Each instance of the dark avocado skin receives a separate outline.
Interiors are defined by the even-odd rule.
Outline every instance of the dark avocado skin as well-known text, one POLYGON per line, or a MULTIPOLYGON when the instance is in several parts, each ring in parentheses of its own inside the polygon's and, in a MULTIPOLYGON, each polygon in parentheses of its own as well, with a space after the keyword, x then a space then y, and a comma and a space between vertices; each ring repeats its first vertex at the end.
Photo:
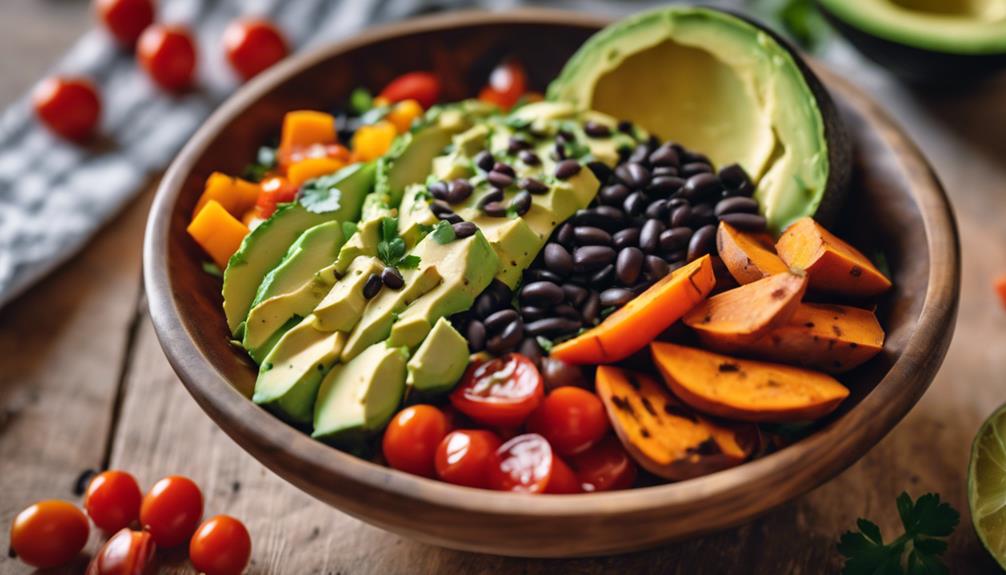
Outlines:
POLYGON ((956 54, 919 48, 881 38, 853 26, 830 12, 820 3, 816 3, 819 9, 829 23, 859 51, 866 57, 909 83, 926 85, 939 84, 948 84, 956 81, 980 79, 1006 67, 1006 54, 956 54))

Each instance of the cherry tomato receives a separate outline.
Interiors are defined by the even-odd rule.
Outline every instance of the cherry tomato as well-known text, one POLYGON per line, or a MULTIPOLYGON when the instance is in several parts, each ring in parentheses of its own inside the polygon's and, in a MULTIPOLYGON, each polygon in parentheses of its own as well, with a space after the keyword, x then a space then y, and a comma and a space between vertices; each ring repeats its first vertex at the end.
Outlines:
POLYGON ((439 79, 433 73, 416 71, 404 74, 394 79, 380 92, 379 97, 383 98, 392 103, 410 99, 416 100, 424 109, 428 109, 439 101, 441 90, 439 79))
POLYGON ((189 87, 192 83, 196 66, 196 53, 195 42, 187 29, 180 26, 154 25, 147 28, 139 38, 137 53, 141 65, 158 85, 169 91, 181 91, 189 87))
POLYGON ((139 512, 142 499, 142 494, 135 478, 125 471, 109 470, 99 474, 90 481, 85 496, 85 509, 96 526, 108 532, 114 532, 126 527, 139 518, 139 512))
POLYGON ((311 146, 296 148, 285 153, 281 151, 277 152, 278 156, 277 160, 283 169, 302 160, 313 158, 329 158, 338 159, 348 163, 350 159, 351 154, 348 148, 341 144, 336 143, 334 144, 316 144, 311 146))
POLYGON ((263 219, 266 219, 274 213, 278 204, 293 202, 299 189, 283 177, 268 177, 260 182, 260 191, 256 199, 256 211, 258 216, 263 219))
POLYGON ((480 99, 493 103, 504 109, 508 109, 514 106, 527 89, 527 77, 523 67, 516 60, 508 59, 503 62, 492 71, 488 84, 480 93, 480 99))
POLYGON ((49 77, 37 86, 32 97, 36 114, 50 130, 61 136, 70 140, 81 141, 91 136, 97 126, 101 112, 101 102, 95 87, 87 80, 78 78, 49 77))
POLYGON ((546 488, 545 493, 554 494, 564 494, 581 493, 582 491, 579 480, 574 472, 564 461, 554 456, 552 473, 546 488))
POLYGON ((287 42, 278 28, 266 20, 239 20, 231 23, 227 28, 224 35, 224 44, 228 60, 237 73, 244 79, 248 80, 286 57, 289 52, 287 42))
POLYGON ((528 430, 543 435, 560 455, 570 455, 585 450, 600 439, 607 433, 609 426, 608 419, 602 402, 596 394, 581 388, 565 386, 557 388, 547 395, 528 420, 528 430))
POLYGON ((575 470, 584 492, 604 491, 630 488, 635 481, 637 474, 637 466, 614 436, 608 436, 590 449, 571 458, 570 463, 575 470))
POLYGON ((158 481, 144 497, 140 508, 140 521, 142 526, 151 533, 155 543, 160 547, 167 548, 174 547, 183 543, 192 535, 198 525, 203 513, 203 498, 198 486, 191 480, 182 476, 169 476, 158 481))
POLYGON ((20 512, 13 521, 10 534, 10 547, 25 564, 40 568, 54 567, 65 564, 74 559, 83 548, 87 541, 89 533, 89 526, 87 518, 79 508, 69 502, 57 500, 40 501, 20 512))
POLYGON ((394 416, 385 432, 382 443, 383 454, 389 465, 396 469, 427 477, 434 477, 435 469, 434 461, 438 446, 449 430, 447 417, 437 408, 429 405, 416 405, 405 408, 394 416))
POLYGON ((248 565, 251 553, 252 542, 247 529, 241 521, 226 515, 218 515, 205 521, 194 534, 190 542, 189 553, 190 560, 197 570, 207 575, 240 575, 248 565))
POLYGON ((95 0, 94 4, 99 18, 107 29, 123 46, 132 47, 145 29, 153 23, 155 9, 152 0, 95 0))
POLYGON ((474 420, 490 426, 511 427, 521 425, 541 401, 544 394, 542 379, 533 361, 521 354, 512 353, 496 358, 471 364, 461 382, 451 394, 450 399, 454 407, 474 420))
POLYGON ((143 575, 151 564, 156 550, 156 546, 150 533, 143 531, 134 531, 126 528, 119 531, 109 539, 92 559, 87 568, 86 575, 143 575))
POLYGON ((540 435, 531 433, 518 436, 504 443, 496 452, 496 464, 490 467, 490 487, 497 490, 530 493, 541 493, 545 492, 554 468, 555 457, 549 443, 540 435))
POLYGON ((490 469, 495 463, 495 453, 502 441, 491 431, 483 430, 458 430, 450 433, 439 444, 435 458, 435 465, 437 477, 445 482, 472 487, 488 487, 490 469))

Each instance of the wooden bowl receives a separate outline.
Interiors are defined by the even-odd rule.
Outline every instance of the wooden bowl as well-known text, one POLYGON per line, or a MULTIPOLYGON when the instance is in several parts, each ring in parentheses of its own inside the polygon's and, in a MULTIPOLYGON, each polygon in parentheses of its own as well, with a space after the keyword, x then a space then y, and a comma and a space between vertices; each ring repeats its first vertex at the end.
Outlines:
POLYGON ((370 30, 353 38, 293 58, 251 82, 223 105, 200 129, 169 168, 152 208, 144 246, 145 281, 153 323, 168 359, 195 400, 236 442, 277 474, 321 500, 367 522, 414 539, 452 548, 508 555, 551 557, 607 554, 644 548, 740 524, 809 490, 839 473, 877 443, 912 407, 930 384, 950 343, 957 308, 960 279, 958 238, 951 207, 935 176, 917 149, 878 107, 854 87, 824 70, 819 71, 844 113, 857 150, 853 189, 843 221, 857 244, 879 247, 886 254, 896 288, 882 303, 879 311, 889 337, 883 354, 844 378, 854 394, 821 430, 794 445, 733 469, 683 482, 609 493, 556 496, 527 496, 458 487, 392 470, 331 448, 294 429, 249 401, 257 370, 241 349, 232 346, 221 308, 220 282, 200 269, 205 257, 184 231, 206 178, 214 170, 239 174, 262 142, 274 136, 285 112, 298 107, 325 109, 344 102, 354 85, 378 88, 399 73, 415 69, 432 69, 446 79, 445 98, 451 100, 472 96, 502 56, 513 55, 526 65, 533 87, 542 90, 576 48, 605 21, 593 17, 563 12, 533 10, 498 14, 467 12, 426 18, 370 30))

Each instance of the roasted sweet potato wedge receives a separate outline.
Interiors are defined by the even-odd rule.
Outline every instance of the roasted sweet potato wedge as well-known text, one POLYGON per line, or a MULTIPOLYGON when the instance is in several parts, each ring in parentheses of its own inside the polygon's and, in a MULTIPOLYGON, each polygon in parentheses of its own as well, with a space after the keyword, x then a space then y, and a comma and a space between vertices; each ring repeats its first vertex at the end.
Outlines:
POLYGON ((656 342, 650 345, 654 361, 672 392, 684 402, 702 413, 741 421, 760 422, 781 422, 815 420, 831 412, 849 395, 849 390, 832 377, 823 373, 785 365, 739 359, 702 350, 668 343, 656 342))
POLYGON ((743 463, 757 446, 759 437, 757 427, 751 424, 719 425, 699 415, 678 400, 659 382, 649 376, 611 366, 599 366, 596 377, 596 388, 604 404, 613 427, 625 448, 640 465, 656 475, 671 480, 681 480, 708 474, 743 463))
POLYGON ((872 311, 854 307, 822 304, 800 304, 787 322, 754 341, 748 342, 740 341, 711 332, 700 332, 700 338, 704 346, 720 352, 822 370, 831 373, 841 373, 852 369, 866 362, 882 350, 885 334, 876 317, 872 311))
POLYGON ((617 362, 646 347, 649 342, 679 319, 707 296, 715 284, 710 255, 706 255, 669 274, 605 319, 602 323, 577 337, 557 345, 551 350, 550 355, 567 363, 580 364, 601 364, 617 362))
POLYGON ((717 234, 717 246, 719 255, 731 276, 742 285, 754 282, 768 276, 789 271, 788 267, 776 253, 770 238, 766 234, 758 235, 740 231, 725 222, 720 222, 717 234))
POLYGON ((886 277, 858 250, 832 234, 811 218, 805 217, 791 224, 782 234, 776 244, 776 251, 785 263, 792 268, 803 270, 809 275, 809 286, 815 290, 853 297, 872 297, 885 292, 892 286, 891 281, 886 277))
POLYGON ((696 306, 684 316, 683 322, 701 335, 710 334, 721 340, 738 342, 750 342, 758 339, 773 329, 786 323, 800 302, 807 285, 807 277, 785 271, 713 296, 696 306))

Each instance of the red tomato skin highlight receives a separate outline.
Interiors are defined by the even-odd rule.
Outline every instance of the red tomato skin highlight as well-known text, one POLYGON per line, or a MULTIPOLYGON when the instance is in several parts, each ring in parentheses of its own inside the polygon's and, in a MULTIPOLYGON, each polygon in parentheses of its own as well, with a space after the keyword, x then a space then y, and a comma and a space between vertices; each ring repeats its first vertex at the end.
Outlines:
POLYGON ((240 575, 248 565, 251 555, 252 543, 248 530, 241 521, 226 515, 219 515, 204 521, 192 537, 189 548, 190 561, 198 570, 206 575, 240 575))
POLYGON ((440 80, 433 73, 419 71, 402 74, 394 79, 380 92, 379 96, 393 103, 414 98, 424 109, 428 109, 439 101, 441 93, 440 80))
POLYGON ((553 468, 552 473, 546 488, 545 493, 552 494, 567 494, 582 493, 580 482, 573 470, 562 459, 555 457, 553 461, 553 468))
POLYGON ((382 452, 389 465, 396 469, 417 475, 431 478, 435 476, 435 455, 439 445, 448 432, 449 424, 447 417, 435 407, 428 405, 415 405, 406 408, 395 415, 389 424, 382 439, 382 452))
POLYGON ((154 558, 156 547, 150 534, 144 531, 135 531, 124 528, 108 539, 91 560, 86 571, 86 575, 144 575, 154 558))
POLYGON ((90 530, 88 520, 81 510, 69 502, 58 500, 45 500, 32 505, 22 511, 15 517, 10 530, 10 547, 22 562, 37 568, 46 568, 64 565, 76 557, 86 544, 90 530))
POLYGON ((532 361, 519 353, 511 353, 501 357, 473 363, 468 368, 461 382, 450 395, 450 401, 455 408, 477 422, 494 428, 512 428, 521 426, 544 398, 544 385, 540 374, 532 361))
POLYGON ((109 470, 99 474, 91 480, 85 494, 85 508, 89 516, 96 526, 107 532, 115 532, 130 525, 134 521, 138 520, 142 496, 138 483, 132 475, 123 471, 109 470))
POLYGON ((532 494, 545 492, 554 468, 554 455, 550 445, 543 437, 537 434, 524 434, 507 441, 496 452, 496 464, 490 468, 490 487, 496 490, 532 494))
POLYGON ((197 55, 195 43, 189 31, 182 26, 154 25, 147 28, 140 37, 137 46, 137 55, 141 65, 147 72, 153 81, 163 89, 172 92, 180 92, 192 86, 197 62, 197 55))
POLYGON ((591 492, 617 490, 630 488, 635 482, 638 473, 638 469, 635 463, 614 436, 609 435, 586 451, 576 455, 570 458, 570 463, 575 471, 584 492, 591 492))
POLYGON ((285 58, 289 52, 288 42, 278 28, 268 21, 255 19, 234 21, 226 28, 224 36, 224 46, 229 63, 242 79, 248 80, 285 58))
POLYGON ((449 483, 471 487, 488 488, 490 468, 496 463, 495 452, 503 443, 493 432, 486 430, 455 430, 445 436, 438 447, 435 458, 435 466, 437 477, 441 480, 449 483))
POLYGON ((596 394, 581 388, 566 386, 557 388, 547 395, 528 420, 528 430, 543 435, 559 455, 572 455, 586 450, 606 435, 610 426, 603 404, 596 394))
POLYGON ((37 116, 51 131, 62 137, 75 142, 81 142, 91 137, 98 125, 101 113, 101 101, 97 90, 90 81, 82 78, 60 77, 56 76, 45 79, 36 87, 32 94, 33 105, 37 116))
POLYGON ((109 33, 124 47, 129 48, 133 47, 144 30, 153 23, 155 15, 155 8, 152 0, 95 0, 94 5, 99 18, 109 33))
POLYGON ((175 475, 160 479, 143 498, 140 511, 140 523, 145 530, 149 531, 158 547, 169 548, 180 545, 189 539, 199 525, 203 510, 203 497, 198 487, 190 478, 175 475))

